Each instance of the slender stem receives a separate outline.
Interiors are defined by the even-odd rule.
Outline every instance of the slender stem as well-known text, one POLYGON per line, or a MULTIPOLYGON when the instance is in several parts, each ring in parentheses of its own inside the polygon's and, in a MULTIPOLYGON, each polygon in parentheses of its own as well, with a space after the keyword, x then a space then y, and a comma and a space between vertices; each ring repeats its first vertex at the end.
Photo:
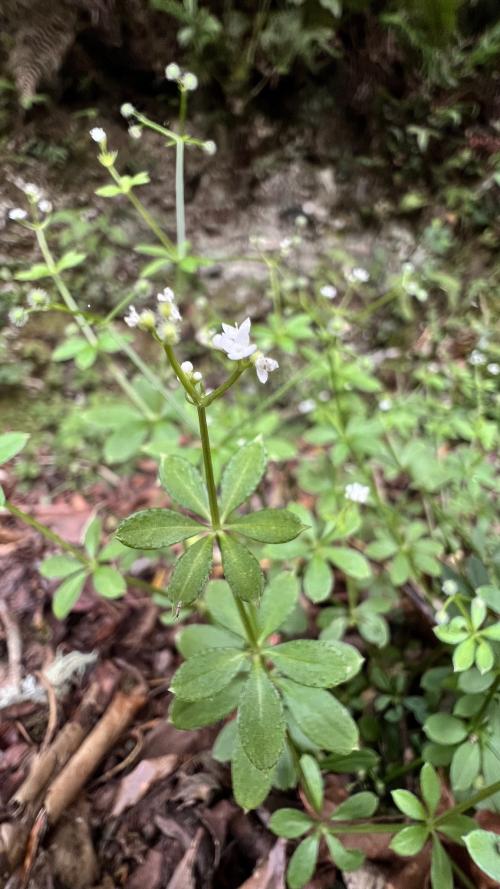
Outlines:
POLYGON ((249 365, 247 363, 239 362, 236 368, 224 383, 217 387, 213 392, 208 395, 203 397, 202 402, 203 406, 206 407, 224 394, 237 380, 244 372, 249 365))
POLYGON ((471 881, 458 864, 451 858, 450 859, 452 868, 454 873, 466 889, 477 889, 477 885, 471 881))
POLYGON ((489 785, 468 799, 458 804, 447 810, 435 820, 434 824, 437 828, 441 822, 451 815, 461 814, 471 808, 475 807, 480 803, 496 793, 500 792, 500 780, 489 785))
POLYGON ((186 238, 184 194, 184 142, 181 138, 176 141, 176 159, 175 182, 176 210, 177 244, 178 257, 184 256, 186 238))
POLYGON ((238 596, 233 593, 233 597, 242 622, 246 632, 248 640, 257 648, 258 646, 258 635, 255 623, 242 600, 238 596))
POLYGON ((168 344, 164 344, 164 351, 179 381, 196 406, 200 406, 202 403, 201 398, 195 387, 188 376, 183 371, 176 357, 172 346, 168 344))
MULTIPOLYGON (((131 188, 129 191, 125 192, 126 196, 146 224, 155 235, 167 252, 173 257, 175 253, 175 249, 174 245, 158 224, 154 219, 142 202, 136 195, 131 188)), ((111 176, 120 188, 122 183, 120 174, 114 166, 108 168, 111 176)))
POLYGON ((213 467, 207 421, 205 408, 198 404, 197 408, 200 433, 203 455, 204 468, 209 500, 210 510, 212 525, 214 529, 220 529, 221 525, 213 467))
POLYGON ((16 506, 7 499, 3 505, 13 516, 19 519, 25 524, 42 534, 45 538, 55 544, 66 552, 70 553, 76 558, 83 563, 87 563, 88 560, 80 550, 65 540, 45 525, 40 522, 32 516, 16 506))

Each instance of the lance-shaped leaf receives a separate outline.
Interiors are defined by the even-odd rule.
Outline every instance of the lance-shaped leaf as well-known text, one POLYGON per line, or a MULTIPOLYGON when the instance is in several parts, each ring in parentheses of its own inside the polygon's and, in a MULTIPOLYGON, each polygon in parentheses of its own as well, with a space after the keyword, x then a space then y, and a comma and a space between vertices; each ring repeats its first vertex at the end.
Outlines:
POLYGON ((242 647, 243 643, 241 638, 221 627, 208 624, 193 624, 182 629, 176 640, 177 648, 184 658, 189 658, 210 648, 242 647))
POLYGON ((226 527, 252 539, 263 542, 276 544, 288 542, 298 536, 305 527, 297 516, 289 510, 283 509, 264 509, 242 516, 233 518, 226 527))
POLYGON ((237 606, 235 600, 228 583, 223 580, 212 580, 208 584, 204 600, 208 609, 209 614, 214 621, 244 639, 246 639, 246 632, 237 606))
POLYGON ((255 441, 241 448, 231 459, 224 470, 221 483, 221 498, 220 502, 221 514, 223 520, 232 512, 245 501, 258 485, 264 473, 266 464, 266 456, 263 444, 259 441, 255 441))
POLYGON ((323 749, 345 756, 359 745, 358 731, 355 723, 347 710, 332 694, 325 690, 304 686, 290 680, 280 678, 277 683, 283 694, 285 702, 292 716, 303 733, 312 741, 323 749))
POLYGON ((170 691, 187 701, 197 701, 213 696, 228 685, 245 663, 246 655, 240 650, 232 648, 219 648, 206 651, 194 656, 184 663, 180 667, 173 676, 170 691))
POLYGON ((208 580, 212 566, 213 541, 211 537, 205 537, 191 545, 178 561, 175 566, 167 591, 168 596, 174 604, 188 604, 196 600, 201 594, 208 580))
POLYGON ((225 577, 235 595, 246 601, 255 601, 259 600, 262 592, 264 580, 262 571, 257 560, 250 551, 236 540, 225 533, 219 537, 219 541, 222 557, 222 563, 225 577))
POLYGON ((273 578, 265 588, 258 613, 258 617, 260 632, 260 641, 264 640, 282 625, 292 612, 298 600, 299 590, 298 580, 292 572, 282 572, 273 578))
POLYGON ((234 796, 237 803, 245 810, 257 808, 266 799, 272 786, 273 768, 267 770, 257 769, 248 757, 237 735, 231 758, 231 772, 234 796))
POLYGON ((260 662, 255 662, 243 693, 238 713, 238 732, 245 753, 257 769, 270 769, 277 763, 285 742, 285 724, 280 696, 260 662))
POLYGON ((228 685, 216 694, 195 702, 186 701, 176 697, 172 702, 169 712, 170 721, 179 729, 186 730, 192 730, 217 722, 237 708, 244 682, 244 677, 236 677, 228 685))
POLYGON ((86 571, 80 570, 75 573, 67 577, 59 587, 55 591, 52 603, 52 609, 55 616, 60 619, 65 618, 70 612, 73 606, 79 598, 86 580, 86 571))
POLYGON ((0 465, 15 457, 25 446, 29 438, 29 434, 18 432, 10 432, 0 435, 0 465))
POLYGON ((197 534, 204 528, 194 520, 169 509, 153 508, 139 511, 122 521, 117 529, 116 536, 124 545, 138 549, 157 549, 174 544, 197 534))
POLYGON ((198 469, 186 460, 175 455, 170 455, 163 458, 160 469, 160 481, 172 499, 185 508, 205 518, 210 519, 210 513, 206 486, 198 469))
POLYGON ((290 889, 300 889, 304 886, 312 879, 316 867, 319 849, 319 835, 313 834, 302 841, 295 850, 290 860, 287 871, 287 883, 290 889))
POLYGON ((294 839, 303 835, 313 827, 314 823, 310 816, 301 810, 289 808, 282 808, 273 813, 269 822, 269 827, 277 836, 289 839, 294 839))
POLYGON ((329 833, 325 837, 326 843, 331 857, 338 868, 345 872, 356 870, 361 867, 364 859, 363 853, 357 850, 349 849, 345 848, 338 838, 329 833))
POLYGON ((358 651, 354 647, 341 642, 326 642, 311 640, 298 640, 288 642, 269 648, 265 653, 274 663, 281 672, 303 685, 318 687, 332 687, 350 679, 358 673, 363 660, 358 651))

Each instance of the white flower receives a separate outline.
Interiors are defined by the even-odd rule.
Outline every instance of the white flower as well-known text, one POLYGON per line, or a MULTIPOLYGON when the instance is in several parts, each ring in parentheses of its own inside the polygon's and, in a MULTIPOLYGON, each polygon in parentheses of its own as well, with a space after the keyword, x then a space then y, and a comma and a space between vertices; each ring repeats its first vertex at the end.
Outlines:
POLYGON ((327 284, 321 287, 320 292, 323 297, 327 299, 332 299, 336 298, 337 294, 337 289, 332 285, 327 284))
POLYGON ((181 321, 182 319, 180 312, 175 302, 175 295, 172 289, 166 286, 163 291, 157 294, 157 299, 160 304, 160 310, 163 318, 176 321, 181 321))
POLYGON ((49 303, 49 298, 48 294, 44 289, 40 288, 34 288, 29 291, 27 295, 27 299, 28 305, 32 308, 45 308, 49 303))
POLYGON ((217 151, 217 147, 216 143, 212 140, 207 140, 202 144, 202 148, 205 153, 211 156, 215 155, 217 151))
POLYGON ((193 371, 193 365, 191 361, 183 361, 181 365, 181 370, 186 374, 191 374, 193 371))
POLYGON ((181 75, 181 70, 179 66, 175 63, 171 63, 165 67, 165 76, 167 80, 172 81, 178 80, 181 75))
POLYGON ((369 280, 370 276, 368 271, 361 267, 356 267, 346 273, 347 280, 351 283, 365 283, 369 280))
POLYGON ((446 609, 440 609, 435 612, 435 620, 438 625, 443 625, 449 623, 449 616, 445 610, 446 609))
POLYGON ((90 130, 90 136, 92 140, 99 144, 106 141, 106 133, 103 128, 99 127, 95 127, 90 130))
POLYGON ((487 365, 487 370, 491 375, 495 376, 500 374, 500 364, 496 363, 497 362, 492 362, 487 365))
POLYGON ((137 125, 132 125, 134 126, 130 126, 128 132, 130 137, 137 140, 141 138, 142 134, 142 127, 141 127, 137 125))
POLYGON ((241 325, 235 324, 234 327, 222 323, 223 333, 215 335, 212 340, 214 347, 226 353, 227 357, 233 360, 239 360, 247 358, 255 352, 258 347, 250 342, 250 334, 251 322, 248 317, 241 325))
POLYGON ((138 327, 140 320, 140 316, 137 311, 133 305, 130 305, 128 314, 124 318, 125 323, 131 328, 138 327))
POLYGON ((316 405, 315 401, 312 399, 304 399, 298 403, 298 409, 300 413, 305 414, 309 413, 315 409, 316 405))
POLYGON ((294 221, 295 226, 299 228, 304 228, 307 226, 308 222, 307 217, 302 214, 298 214, 294 221))
POLYGON ((443 582, 442 586, 442 590, 446 596, 451 596, 455 595, 458 591, 458 586, 455 580, 451 579, 448 579, 443 582))
POLYGON ((23 327, 27 323, 29 316, 27 310, 20 306, 18 306, 13 308, 9 311, 8 316, 10 322, 17 327, 23 327))
POLYGON ((277 361, 269 357, 264 356, 260 356, 254 361, 257 375, 260 382, 264 384, 267 382, 269 374, 280 367, 277 361))
POLYGON ((392 401, 388 398, 384 398, 379 402, 378 406, 381 411, 386 412, 390 410, 392 406, 392 401))
POLYGON ((346 484, 345 491, 345 497, 350 501, 363 504, 367 501, 370 491, 369 487, 357 482, 346 484))
POLYGON ((25 194, 32 202, 36 202, 43 198, 43 191, 39 186, 34 183, 23 183, 19 185, 25 194))
POLYGON ((132 104, 127 102, 121 105, 120 111, 121 115, 125 118, 129 118, 135 113, 135 109, 132 104))
POLYGON ((23 209, 18 207, 19 208, 14 208, 9 211, 8 216, 10 220, 17 221, 21 221, 27 217, 27 211, 23 209))
POLYGON ((45 214, 51 212, 53 208, 52 202, 46 199, 39 200, 38 207, 40 211, 40 212, 45 214))
POLYGON ((186 91, 193 91, 197 89, 198 85, 198 79, 195 74, 191 72, 187 72, 182 75, 180 79, 181 85, 186 91))
POLYGON ((476 349, 477 350, 473 350, 469 357, 469 363, 474 366, 479 366, 485 364, 486 358, 483 353, 476 349))

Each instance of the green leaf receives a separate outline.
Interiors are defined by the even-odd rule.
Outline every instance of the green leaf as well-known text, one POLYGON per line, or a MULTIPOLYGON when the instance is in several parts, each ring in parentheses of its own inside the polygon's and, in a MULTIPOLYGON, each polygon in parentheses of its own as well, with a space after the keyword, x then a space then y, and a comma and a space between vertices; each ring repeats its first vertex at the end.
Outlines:
POLYGON ((459 843, 465 835, 469 833, 477 827, 477 823, 474 819, 464 815, 458 814, 451 814, 439 822, 439 832, 451 839, 455 842, 459 843))
POLYGON ((102 186, 95 190, 95 195, 107 198, 113 197, 119 194, 122 194, 122 190, 120 186, 110 184, 108 185, 102 186))
POLYGON ((171 510, 158 508, 152 508, 139 511, 122 521, 117 529, 116 536, 124 545, 138 549, 159 549, 176 543, 193 536, 203 530, 202 526, 192 519, 171 510))
POLYGON ((476 594, 482 598, 490 608, 498 614, 500 614, 500 588, 490 585, 482 585, 476 590, 476 594))
POLYGON ((481 755, 479 742, 465 741, 454 752, 450 770, 450 779, 454 792, 467 790, 472 787, 480 771, 481 765, 481 755))
POLYGON ((322 689, 317 689, 302 685, 287 679, 280 679, 278 684, 284 695, 286 704, 302 732, 312 741, 321 748, 345 756, 358 746, 358 730, 356 724, 347 710, 332 694, 322 689))
POLYGON ((353 578, 362 580, 370 577, 371 573, 370 564, 364 555, 348 547, 329 547, 327 551, 327 555, 331 562, 348 576, 353 578))
POLYGON ((237 725, 234 719, 224 724, 217 737, 212 748, 212 755, 213 759, 219 762, 224 763, 231 761, 237 740, 237 725))
POLYGON ((403 789, 399 789, 391 792, 394 803, 401 812, 414 820, 421 821, 419 820, 425 821, 427 817, 427 814, 424 807, 419 799, 412 793, 403 789))
POLYGON ((245 653, 240 650, 232 648, 220 648, 203 652, 191 658, 180 666, 173 676, 170 691, 186 701, 197 701, 207 697, 213 696, 227 686, 242 667, 245 661, 245 653))
POLYGON ((447 854, 438 838, 434 835, 432 843, 431 872, 431 883, 432 889, 454 889, 454 880, 451 862, 447 854))
POLYGON ((338 806, 332 816, 332 820, 354 820, 362 818, 368 818, 372 816, 378 807, 378 799, 375 794, 367 791, 354 794, 338 806))
POLYGON ((363 853, 357 850, 346 849, 338 838, 329 833, 325 835, 326 843, 332 860, 341 871, 348 872, 360 868, 364 859, 363 853))
POLYGON ((237 736, 231 760, 231 767, 233 790, 235 801, 246 811, 256 808, 263 803, 270 791, 272 784, 273 769, 264 770, 256 768, 246 754, 239 738, 237 736))
POLYGON ((56 348, 52 354, 52 360, 58 362, 68 360, 74 357, 87 347, 88 343, 83 337, 70 337, 64 341, 56 348))
POLYGON ((484 675, 493 669, 495 659, 493 651, 488 642, 481 640, 478 645, 476 650, 475 661, 477 667, 480 673, 484 675))
POLYGON ((97 347, 89 344, 86 344, 77 354, 75 358, 75 363, 80 370, 85 370, 92 366, 97 358, 97 347))
POLYGON ((70 250, 61 258, 57 264, 57 273, 77 266, 81 264, 86 258, 86 254, 82 253, 72 250, 70 250))
POLYGON ((441 745, 454 745, 459 743, 465 739, 467 735, 467 730, 465 724, 459 719, 453 716, 446 714, 432 714, 426 721, 424 725, 424 730, 431 741, 441 745))
POLYGON ((282 808, 273 813, 269 822, 269 828, 277 836, 288 839, 294 839, 300 837, 310 829, 314 823, 306 813, 301 810, 289 808, 282 808))
POLYGON ((279 629, 293 611, 297 603, 299 592, 298 580, 293 573, 284 571, 275 576, 265 588, 258 613, 259 631, 259 641, 263 642, 272 633, 279 629))
POLYGON ((216 694, 204 698, 195 702, 186 701, 176 697, 171 703, 169 711, 169 719, 176 728, 184 730, 194 730, 217 722, 237 708, 244 682, 243 677, 236 677, 224 688, 216 694))
POLYGON ((227 582, 223 580, 213 580, 208 583, 204 599, 210 615, 215 622, 228 629, 244 639, 246 639, 246 632, 241 619, 239 611, 230 588, 227 582))
POLYGON ((52 603, 52 609, 56 618, 61 619, 65 618, 70 612, 72 608, 79 598, 86 580, 86 573, 83 569, 66 578, 60 586, 55 590, 52 603))
POLYGON ((230 632, 220 627, 207 624, 195 624, 183 628, 176 639, 177 648, 184 658, 189 658, 210 648, 215 648, 240 647, 242 643, 241 639, 230 632))
POLYGON ((82 569, 82 562, 72 557, 64 555, 56 555, 46 558, 40 565, 39 570, 40 574, 47 579, 58 578, 64 578, 82 569))
POLYGON ((264 447, 261 441, 256 441, 242 447, 231 459, 225 468, 222 476, 220 505, 222 521, 249 497, 259 483, 264 473, 266 465, 266 456, 264 447))
POLYGON ((207 536, 193 543, 180 558, 176 564, 167 589, 167 595, 174 604, 189 604, 197 599, 203 591, 210 575, 212 564, 213 543, 212 538, 207 536))
POLYGON ((473 831, 463 838, 467 849, 472 859, 477 866, 492 879, 500 882, 500 854, 499 835, 491 831, 482 830, 478 829, 473 831))
POLYGON ((473 665, 476 651, 476 643, 474 638, 467 638, 457 646, 453 654, 453 665, 455 673, 467 670, 473 665))
POLYGON ((163 458, 160 468, 160 481, 171 498, 185 508, 210 520, 210 514, 207 490, 201 474, 198 469, 186 460, 175 455, 170 455, 163 458))
POLYGON ((390 844, 390 848, 399 855, 406 856, 413 856, 419 853, 427 841, 429 834, 427 827, 422 825, 414 825, 405 827, 394 836, 390 844))
POLYGON ((329 597, 334 585, 334 577, 333 572, 327 562, 320 556, 316 554, 311 558, 306 567, 304 574, 304 592, 312 602, 320 602, 329 597))
POLYGON ((98 594, 105 598, 118 598, 122 596, 126 593, 126 584, 124 579, 118 570, 110 566, 102 566, 95 571, 92 576, 94 588, 98 594))
POLYGON ((0 465, 8 461, 17 455, 25 446, 29 438, 29 434, 20 432, 8 432, 0 435, 0 465))
POLYGON ((430 815, 432 816, 436 812, 441 796, 441 782, 437 773, 433 766, 429 763, 425 763, 420 772, 420 789, 430 815))
POLYGON ((263 573, 257 560, 250 551, 236 540, 225 533, 218 538, 221 551, 224 575, 235 595, 246 601, 259 601, 264 583, 263 573))
POLYGON ((27 270, 18 272, 14 275, 16 280, 25 281, 32 281, 41 279, 47 277, 51 277, 53 274, 52 270, 44 263, 35 263, 27 270))
POLYGON ((297 516, 289 510, 281 509, 263 509, 244 516, 233 518, 227 527, 231 530, 258 541, 277 544, 287 542, 297 537, 305 527, 297 516))
POLYGON ((391 582, 396 586, 399 586, 406 583, 411 574, 411 566, 408 559, 405 554, 400 552, 396 555, 392 561, 389 573, 391 582))
POLYGON ((106 430, 125 427, 122 431, 122 435, 126 435, 130 424, 134 424, 142 420, 141 413, 129 405, 121 404, 112 404, 111 403, 103 406, 90 408, 84 412, 84 419, 97 428, 106 430))
POLYGON ((363 659, 357 650, 352 646, 336 641, 297 640, 283 643, 267 649, 266 654, 280 671, 292 679, 304 685, 318 687, 332 687, 349 680, 359 672, 363 659))
POLYGON ((302 775, 305 792, 309 800, 316 812, 320 814, 322 810, 324 792, 322 775, 317 760, 309 754, 303 754, 300 759, 300 767, 302 775))
POLYGON ((313 877, 316 866, 319 848, 319 837, 314 834, 301 842, 294 852, 290 860, 287 871, 287 882, 290 889, 302 889, 313 877))
POLYGON ((386 620, 378 614, 362 614, 358 620, 358 628, 361 636, 370 643, 380 648, 384 647, 388 644, 390 637, 389 628, 386 620))
POLYGON ((102 529, 102 521, 99 516, 95 515, 91 519, 87 524, 85 529, 83 543, 87 554, 92 558, 96 557, 100 544, 102 529))
POLYGON ((113 464, 122 463, 136 455, 144 442, 148 434, 148 430, 144 420, 134 424, 130 424, 126 430, 122 428, 118 429, 106 438, 104 445, 104 455, 107 462, 113 464))
POLYGON ((280 695, 259 662, 253 664, 251 673, 244 690, 238 712, 238 726, 239 736, 245 753, 257 769, 268 769, 274 766, 278 760, 285 742, 285 723, 280 695))

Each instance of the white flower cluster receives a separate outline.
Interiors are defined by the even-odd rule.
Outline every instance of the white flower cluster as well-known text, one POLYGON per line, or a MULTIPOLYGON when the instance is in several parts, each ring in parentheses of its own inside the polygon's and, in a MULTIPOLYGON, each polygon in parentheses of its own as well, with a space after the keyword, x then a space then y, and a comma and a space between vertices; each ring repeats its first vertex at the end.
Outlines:
POLYGON ((369 487, 358 482, 354 482, 346 485, 345 490, 345 498, 353 502, 362 504, 366 503, 370 493, 370 489, 369 487))
POLYGON ((355 267, 345 272, 345 276, 347 281, 352 284, 361 283, 367 283, 370 278, 370 274, 365 268, 361 267, 355 267))
POLYGON ((257 351, 257 346, 250 342, 251 319, 247 318, 241 325, 236 324, 232 326, 222 323, 223 332, 214 336, 212 342, 215 348, 225 352, 229 359, 237 361, 250 358, 254 364, 259 381, 263 384, 267 382, 269 374, 280 366, 277 361, 257 351))
POLYGON ((180 88, 186 91, 193 91, 197 89, 198 85, 198 78, 191 72, 183 72, 179 65, 175 63, 171 63, 165 67, 165 76, 168 81, 173 81, 177 82, 180 88))
POLYGON ((324 284, 320 289, 320 293, 323 297, 327 299, 332 300, 336 298, 338 292, 335 286, 328 284, 324 284))
MULTIPOLYGON (((53 208, 51 202, 46 198, 42 189, 34 183, 25 183, 22 179, 18 179, 15 184, 23 191, 32 207, 37 206, 40 213, 47 214, 51 212, 53 208)), ((28 218, 28 211, 20 207, 15 207, 8 211, 8 218, 12 221, 21 222, 28 218)))
POLYGON ((175 295, 171 288, 167 287, 157 295, 158 309, 157 315, 152 309, 145 309, 139 312, 131 305, 127 314, 124 318, 125 323, 130 327, 152 332, 154 331, 161 340, 172 344, 178 341, 178 324, 183 320, 175 300, 175 295))

